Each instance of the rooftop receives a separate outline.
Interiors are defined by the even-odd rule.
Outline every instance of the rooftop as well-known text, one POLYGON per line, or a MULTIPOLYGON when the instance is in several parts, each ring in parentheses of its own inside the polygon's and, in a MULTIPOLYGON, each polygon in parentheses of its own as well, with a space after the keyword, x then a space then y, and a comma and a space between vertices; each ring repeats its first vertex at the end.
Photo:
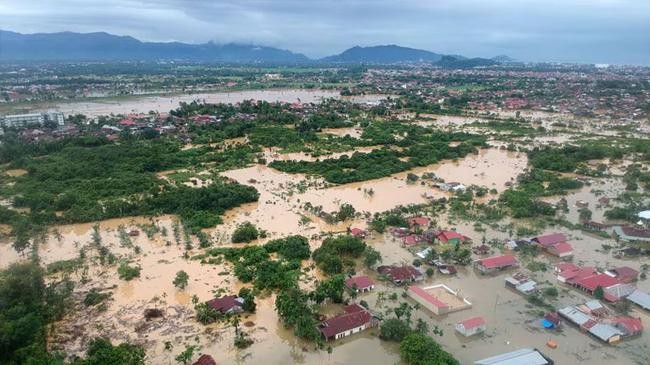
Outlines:
POLYGON ((477 261, 483 266, 488 269, 509 266, 517 264, 517 260, 514 256, 510 255, 504 255, 502 256, 495 256, 478 260, 477 261))
POLYGON ((519 350, 494 356, 474 362, 475 365, 547 365, 552 363, 543 356, 538 350, 530 348, 525 348, 519 350))

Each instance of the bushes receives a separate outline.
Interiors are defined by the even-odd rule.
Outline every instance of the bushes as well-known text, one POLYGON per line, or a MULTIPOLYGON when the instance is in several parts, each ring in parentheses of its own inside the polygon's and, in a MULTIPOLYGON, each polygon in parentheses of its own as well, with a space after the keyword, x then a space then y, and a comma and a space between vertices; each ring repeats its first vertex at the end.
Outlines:
POLYGON ((236 228, 232 235, 231 241, 234 243, 247 243, 253 241, 259 237, 259 232, 257 228, 253 224, 249 222, 245 222, 236 227, 236 228))
POLYGON ((459 365, 459 362, 450 354, 444 351, 439 344, 434 341, 431 337, 417 332, 413 332, 404 338, 400 344, 400 355, 403 361, 410 365, 459 365))
POLYGON ((139 266, 130 266, 126 263, 121 263, 117 270, 119 278, 123 280, 129 281, 135 278, 140 277, 141 267, 139 266))
POLYGON ((173 285, 178 288, 183 289, 188 285, 189 277, 189 276, 186 272, 181 270, 177 272, 175 277, 173 281, 173 285))
POLYGON ((407 335, 411 333, 411 329, 409 324, 404 321, 397 318, 390 318, 382 321, 380 328, 380 333, 379 337, 383 340, 401 342, 407 335))
POLYGON ((98 304, 111 297, 111 293, 102 293, 98 290, 94 288, 93 287, 86 295, 84 299, 84 304, 87 306, 93 306, 98 304))
POLYGON ((301 260, 308 259, 311 253, 308 240, 306 237, 298 235, 294 235, 279 239, 272 240, 265 244, 264 247, 268 253, 277 253, 286 260, 301 260))

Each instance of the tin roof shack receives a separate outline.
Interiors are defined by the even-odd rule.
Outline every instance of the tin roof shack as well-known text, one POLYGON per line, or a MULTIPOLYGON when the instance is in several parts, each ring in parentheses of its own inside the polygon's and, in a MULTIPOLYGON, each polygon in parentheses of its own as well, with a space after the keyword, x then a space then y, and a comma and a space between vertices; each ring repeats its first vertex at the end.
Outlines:
POLYGON ((486 324, 485 320, 481 317, 473 317, 460 322, 455 325, 455 330, 464 336, 467 337, 482 333, 486 331, 486 324))
POLYGON ((599 223, 594 221, 586 220, 582 222, 584 228, 594 231, 599 231, 604 232, 607 228, 607 226, 601 223, 599 223))
POLYGON ((334 340, 343 338, 376 326, 379 324, 378 320, 373 316, 371 312, 358 304, 352 304, 344 307, 344 313, 326 320, 320 323, 319 329, 326 341, 334 340))
POLYGON ((631 283, 637 280, 639 273, 638 271, 632 268, 625 266, 616 268, 605 271, 605 274, 617 279, 620 283, 631 283))
POLYGON ((629 295, 628 295, 626 299, 646 310, 650 310, 650 294, 649 294, 638 289, 636 289, 636 290, 629 295))
POLYGON ((374 289, 375 285, 373 281, 367 276, 357 276, 355 277, 351 277, 346 279, 345 283, 347 287, 351 290, 355 292, 360 293, 368 292, 374 289))
POLYGON ((601 341, 608 343, 614 343, 619 342, 624 333, 616 327, 612 325, 604 323, 600 323, 598 318, 589 315, 583 312, 576 307, 572 306, 564 307, 558 311, 559 315, 580 328, 582 331, 587 332, 601 341))
POLYGON ((515 351, 494 356, 474 362, 474 365, 554 365, 554 362, 536 349, 528 348, 525 348, 515 351))
POLYGON ((470 308, 473 304, 464 298, 456 291, 455 291, 443 284, 438 284, 427 287, 419 287, 414 285, 408 286, 407 295, 424 307, 428 309, 436 315, 440 315, 458 311, 470 308))
POLYGON ((216 298, 209 301, 207 303, 210 307, 223 314, 238 313, 242 312, 243 310, 244 299, 235 295, 230 295, 219 298, 216 298))
POLYGON ((511 268, 518 267, 518 261, 514 256, 510 255, 505 255, 501 256, 495 256, 477 260, 474 263, 474 267, 482 273, 486 274, 511 268))
POLYGON ((406 283, 420 281, 424 279, 423 274, 419 270, 412 266, 407 265, 403 266, 395 266, 392 265, 388 266, 378 266, 377 271, 381 274, 385 275, 396 285, 400 285, 406 283))
POLYGON ((530 280, 527 276, 522 273, 518 272, 511 276, 505 278, 505 286, 512 288, 521 293, 525 295, 530 295, 537 292, 536 281, 530 280))
POLYGON ((424 239, 421 235, 411 234, 402 238, 402 246, 407 247, 415 246, 426 241, 424 239))

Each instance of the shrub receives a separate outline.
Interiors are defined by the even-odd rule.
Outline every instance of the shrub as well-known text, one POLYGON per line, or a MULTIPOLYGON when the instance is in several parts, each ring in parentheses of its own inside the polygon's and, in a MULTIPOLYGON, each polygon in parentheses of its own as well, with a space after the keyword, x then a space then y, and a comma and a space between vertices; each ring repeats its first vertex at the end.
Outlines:
POLYGON ((126 263, 121 263, 117 270, 119 278, 123 280, 129 281, 135 278, 140 277, 141 267, 137 266, 130 266, 126 263))
POLYGON ((259 232, 257 228, 253 224, 249 222, 245 222, 237 227, 233 233, 231 241, 234 243, 247 243, 253 241, 259 237, 259 232))

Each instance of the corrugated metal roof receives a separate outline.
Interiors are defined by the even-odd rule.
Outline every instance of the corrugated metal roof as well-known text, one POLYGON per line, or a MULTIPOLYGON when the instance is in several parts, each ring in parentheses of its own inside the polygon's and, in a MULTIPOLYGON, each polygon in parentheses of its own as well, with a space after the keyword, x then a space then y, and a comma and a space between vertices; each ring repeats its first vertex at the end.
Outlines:
POLYGON ((608 342, 610 338, 623 335, 621 331, 615 327, 611 325, 599 323, 589 328, 589 332, 603 341, 608 342))
POLYGON ((592 319, 589 316, 581 312, 574 307, 570 306, 558 310, 559 313, 572 322, 578 325, 582 325, 586 323, 592 319))
POLYGON ((538 351, 531 348, 522 349, 480 360, 474 362, 475 365, 546 365, 550 362, 538 351))
POLYGON ((637 289, 628 296, 627 299, 640 306, 645 309, 650 309, 650 294, 644 292, 638 289, 637 289))

